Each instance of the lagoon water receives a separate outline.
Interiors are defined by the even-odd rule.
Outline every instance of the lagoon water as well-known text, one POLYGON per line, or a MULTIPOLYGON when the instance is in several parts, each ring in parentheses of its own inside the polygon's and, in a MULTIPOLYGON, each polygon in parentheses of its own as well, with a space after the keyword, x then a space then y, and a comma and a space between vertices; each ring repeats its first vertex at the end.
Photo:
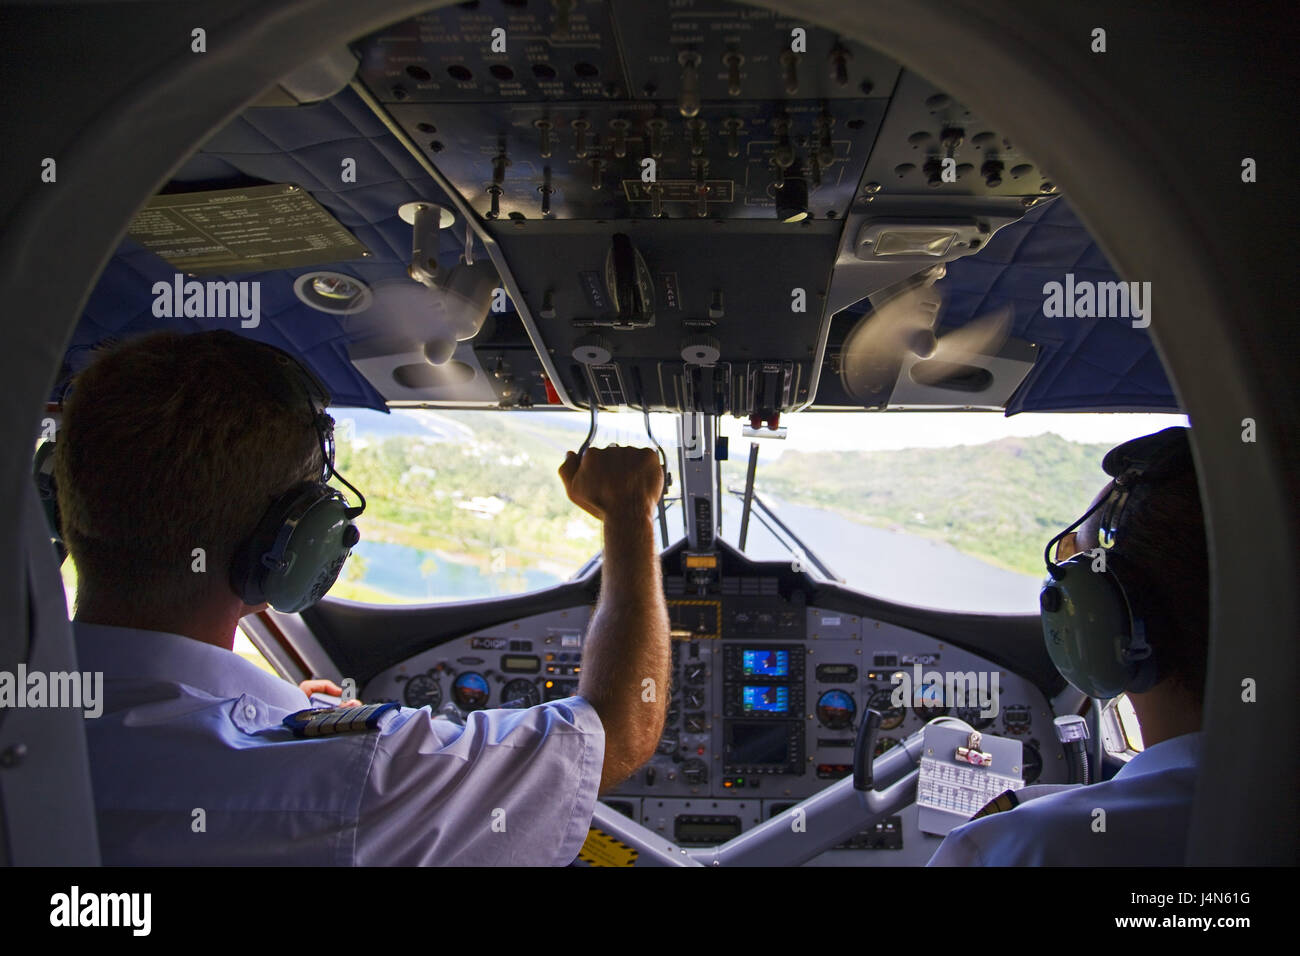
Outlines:
POLYGON ((421 601, 438 602, 499 596, 540 589, 561 583, 562 579, 556 575, 533 569, 522 571, 513 568, 508 574, 486 573, 475 565, 455 563, 432 552, 394 543, 363 540, 354 549, 354 553, 364 558, 367 564, 367 571, 361 583, 394 595, 405 601, 421 601), (431 572, 422 567, 428 558, 436 564, 431 572))
MULTIPOLYGON (((998 568, 938 541, 860 524, 833 513, 778 500, 764 499, 782 521, 849 587, 897 603, 978 613, 1037 613, 1041 578, 998 568)), ((748 553, 763 560, 787 559, 787 554, 755 520, 751 519, 748 553)), ((741 514, 741 502, 731 498, 723 512, 723 537, 734 542, 738 536, 741 514)))
MULTIPOLYGON (((965 554, 941 542, 863 525, 827 511, 769 499, 768 505, 848 587, 898 603, 978 613, 1036 613, 1041 579, 1001 569, 965 554)), ((367 561, 367 573, 361 582, 405 600, 438 602, 491 597, 542 589, 562 582, 560 576, 534 569, 497 575, 406 545, 362 540, 354 550, 367 561), (436 565, 430 570, 421 567, 430 557, 436 565)), ((789 554, 759 520, 756 513, 751 521, 747 553, 757 560, 790 560, 789 554)), ((728 495, 723 510, 723 538, 734 545, 738 537, 741 514, 740 500, 728 495)), ((670 535, 681 536, 680 511, 674 508, 669 515, 670 535)))

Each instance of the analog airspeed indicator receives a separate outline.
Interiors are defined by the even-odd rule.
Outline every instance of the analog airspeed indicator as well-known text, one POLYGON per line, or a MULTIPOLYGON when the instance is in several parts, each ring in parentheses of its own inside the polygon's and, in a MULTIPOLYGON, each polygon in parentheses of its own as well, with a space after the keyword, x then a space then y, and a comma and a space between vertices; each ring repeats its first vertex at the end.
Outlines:
POLYGON ((440 686, 437 680, 428 674, 419 674, 414 676, 407 682, 404 693, 404 702, 407 707, 418 708, 428 706, 435 710, 442 704, 442 694, 440 686))

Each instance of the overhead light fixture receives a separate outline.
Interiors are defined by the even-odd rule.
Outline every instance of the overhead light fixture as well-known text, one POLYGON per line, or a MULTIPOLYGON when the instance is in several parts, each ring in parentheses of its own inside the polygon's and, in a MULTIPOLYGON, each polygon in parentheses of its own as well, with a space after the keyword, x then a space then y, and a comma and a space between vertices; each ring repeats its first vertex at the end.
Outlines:
POLYGON ((398 210, 399 217, 408 224, 412 225, 412 254, 408 269, 408 273, 412 279, 426 286, 432 287, 437 284, 439 269, 438 259, 439 231, 448 227, 455 221, 455 216, 451 209, 429 202, 417 201, 403 204, 398 210))
POLYGON ((478 334, 491 306, 493 291, 500 283, 495 267, 486 259, 471 265, 462 265, 440 275, 437 285, 428 287, 401 278, 375 284, 376 303, 367 321, 378 335, 411 343, 421 343, 425 360, 431 365, 442 366, 450 360, 459 342, 471 339, 478 334))
POLYGON ((294 291, 299 300, 314 309, 331 314, 350 315, 365 311, 373 303, 373 296, 369 287, 359 279, 332 271, 315 271, 301 275, 294 283, 294 291))

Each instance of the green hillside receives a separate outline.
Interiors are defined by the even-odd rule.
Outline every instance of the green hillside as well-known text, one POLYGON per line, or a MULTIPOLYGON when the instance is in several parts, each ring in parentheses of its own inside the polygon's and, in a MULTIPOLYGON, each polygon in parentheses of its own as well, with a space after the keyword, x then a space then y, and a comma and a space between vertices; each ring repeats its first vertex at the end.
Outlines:
MULTIPOLYGON (((1043 548, 1047 540, 1080 514, 1108 479, 1099 466, 1108 445, 1073 444, 1051 433, 1029 438, 1009 438, 981 445, 939 449, 911 449, 877 452, 786 453, 776 462, 759 468, 757 494, 830 510, 862 523, 944 540, 962 551, 1023 574, 1041 574, 1043 548)), ((744 487, 744 461, 729 463, 723 477, 730 487, 744 487)))
POLYGON ((338 470, 366 494, 369 507, 359 523, 367 540, 383 541, 460 556, 486 568, 494 549, 504 549, 507 571, 523 567, 549 568, 566 576, 601 549, 598 523, 569 502, 556 471, 563 458, 566 437, 506 416, 459 416, 452 412, 442 417, 465 424, 469 433, 455 441, 433 441, 410 435, 338 444, 338 470))

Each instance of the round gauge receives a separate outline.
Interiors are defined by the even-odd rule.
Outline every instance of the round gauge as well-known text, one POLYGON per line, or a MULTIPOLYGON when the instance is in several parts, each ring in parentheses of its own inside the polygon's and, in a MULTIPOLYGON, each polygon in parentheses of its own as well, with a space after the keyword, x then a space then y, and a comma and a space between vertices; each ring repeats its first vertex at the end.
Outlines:
POLYGON ((472 671, 467 671, 458 675, 452 683, 452 697, 457 706, 464 710, 470 711, 481 709, 486 706, 489 694, 489 686, 487 680, 482 674, 472 671))
POLYGON ((877 757, 896 746, 898 746, 901 742, 898 738, 890 736, 878 736, 874 747, 873 756, 877 757))
POLYGON ((981 716, 981 707, 957 707, 955 710, 955 716, 969 724, 976 730, 982 730, 990 726, 994 723, 994 718, 981 716))
POLYGON ((1023 750, 1022 759, 1023 780, 1026 786, 1034 784, 1041 774, 1043 766, 1040 752, 1034 744, 1026 741, 1022 743, 1023 750))
POLYGON ((873 693, 868 702, 868 707, 879 712, 882 718, 880 728, 886 730, 894 729, 902 725, 906 715, 906 708, 894 706, 892 702, 893 689, 882 689, 873 693))
POLYGON ((916 689, 913 710, 916 716, 924 722, 948 714, 950 709, 943 703, 943 688, 934 684, 926 684, 916 689))
POLYGON ((834 730, 843 730, 851 728, 856 711, 856 704, 852 695, 842 690, 835 689, 824 692, 820 697, 816 706, 817 717, 826 728, 834 730))
POLYGON ((412 677, 406 684, 404 692, 404 702, 407 707, 418 708, 428 706, 436 710, 442 701, 442 694, 439 683, 432 677, 426 674, 419 674, 412 677))
POLYGON ((521 709, 535 706, 541 702, 540 692, 533 681, 523 678, 516 678, 505 684, 501 691, 502 708, 514 708, 521 709))

